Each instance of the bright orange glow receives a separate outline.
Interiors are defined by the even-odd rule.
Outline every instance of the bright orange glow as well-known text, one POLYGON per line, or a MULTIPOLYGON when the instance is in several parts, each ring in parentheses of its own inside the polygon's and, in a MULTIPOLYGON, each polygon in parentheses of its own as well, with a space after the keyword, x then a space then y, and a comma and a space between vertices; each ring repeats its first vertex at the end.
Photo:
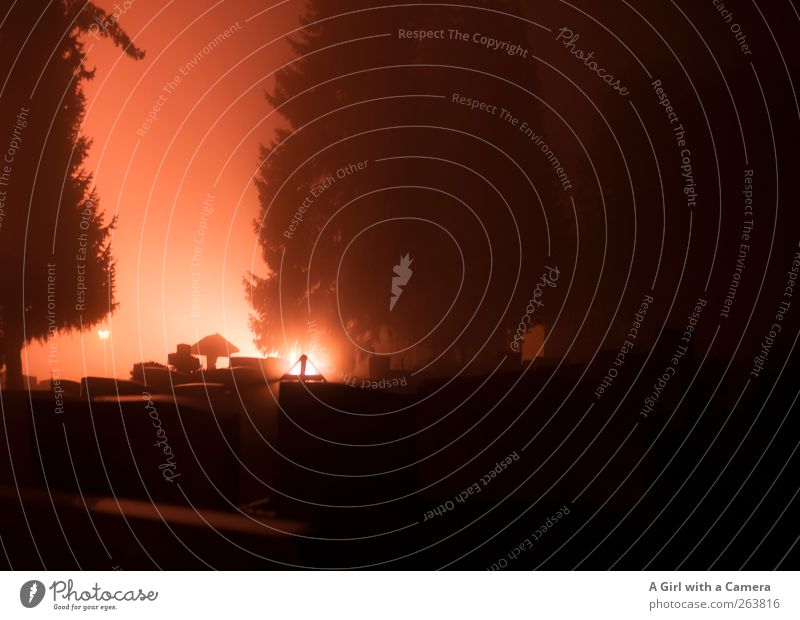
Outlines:
POLYGON ((304 353, 286 374, 287 377, 297 377, 301 379, 308 378, 311 380, 315 380, 323 376, 311 361, 304 353))
MULTIPOLYGON (((22 353, 25 373, 47 379, 56 371, 63 380, 103 374, 127 379, 134 363, 152 360, 164 363, 178 343, 191 343, 210 333, 220 332, 240 349, 242 356, 260 356, 253 346, 247 318, 251 310, 241 280, 247 271, 263 274, 264 269, 252 223, 260 207, 252 176, 258 161, 259 144, 268 143, 280 121, 264 100, 270 73, 292 58, 292 51, 282 34, 296 27, 302 3, 275 3, 275 8, 265 13, 263 0, 239 0, 235 2, 207 3, 208 10, 192 12, 192 2, 132 2, 119 21, 147 56, 134 62, 107 40, 86 34, 87 66, 96 69, 95 78, 85 84, 87 107, 83 133, 94 140, 85 165, 92 172, 107 221, 117 214, 119 224, 113 236, 113 253, 117 261, 116 293, 119 308, 107 321, 91 330, 58 335, 52 342, 32 342, 22 353), (97 328, 113 332, 115 337, 102 340, 97 328), (227 29, 230 35, 207 47, 227 29), (154 119, 148 116, 159 105, 154 119)), ((115 0, 97 0, 96 4, 113 14, 115 0)), ((58 282, 66 300, 67 276, 58 282)))
POLYGON ((290 376, 300 376, 302 371, 302 364, 299 360, 286 374, 290 376))
POLYGON ((294 345, 287 350, 285 357, 290 360, 297 359, 304 353, 302 350, 298 341, 295 341, 294 345))
MULTIPOLYGON (((313 342, 304 348, 299 341, 295 340, 293 344, 282 352, 274 348, 267 353, 266 357, 271 358, 276 358, 288 360, 298 360, 304 354, 317 361, 312 365, 309 359, 310 370, 306 372, 307 375, 316 374, 322 374, 322 372, 331 372, 335 369, 327 350, 313 342)), ((295 376, 299 376, 299 360, 287 374, 295 376), (296 368, 298 371, 294 372, 296 368)))

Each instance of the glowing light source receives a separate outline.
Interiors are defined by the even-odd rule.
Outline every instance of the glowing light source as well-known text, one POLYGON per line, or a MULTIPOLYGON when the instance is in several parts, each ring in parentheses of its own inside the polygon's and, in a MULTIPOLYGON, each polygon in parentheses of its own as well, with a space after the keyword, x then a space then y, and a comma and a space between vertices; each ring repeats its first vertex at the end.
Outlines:
POLYGON ((101 340, 108 340, 110 336, 110 330, 106 329, 98 329, 98 335, 101 340))
POLYGON ((325 378, 316 368, 307 355, 303 354, 298 360, 283 377, 283 380, 291 380, 305 382, 326 382, 325 378))

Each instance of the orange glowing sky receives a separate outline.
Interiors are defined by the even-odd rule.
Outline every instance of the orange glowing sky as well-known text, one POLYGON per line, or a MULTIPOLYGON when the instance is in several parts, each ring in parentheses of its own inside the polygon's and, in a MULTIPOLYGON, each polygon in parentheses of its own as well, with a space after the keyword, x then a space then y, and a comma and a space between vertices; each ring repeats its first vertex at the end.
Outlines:
MULTIPOLYGON (((27 373, 46 380, 56 368, 64 379, 78 379, 89 374, 127 378, 134 362, 152 359, 164 363, 178 342, 193 343, 209 333, 220 332, 247 354, 256 354, 248 326, 249 308, 241 282, 247 270, 264 271, 252 223, 258 212, 258 199, 252 180, 258 164, 258 143, 268 143, 279 121, 262 95, 273 84, 271 73, 292 57, 284 35, 297 28, 303 0, 127 0, 116 5, 125 11, 119 22, 147 56, 138 62, 127 58, 107 40, 86 37, 89 65, 96 67, 96 78, 86 85, 87 106, 84 133, 95 140, 86 167, 93 171, 106 217, 119 216, 112 249, 117 260, 117 311, 109 318, 106 356, 96 329, 59 337, 57 362, 49 363, 44 346, 34 343, 23 350, 23 363, 27 373), (142 128, 155 105, 161 106, 149 128, 142 128), (229 28, 229 35, 212 48, 202 49, 229 28), (177 74, 182 80, 171 89, 164 88, 177 74), (193 289, 201 295, 193 309, 193 289)), ((113 14, 114 1, 100 0, 95 3, 113 14)))

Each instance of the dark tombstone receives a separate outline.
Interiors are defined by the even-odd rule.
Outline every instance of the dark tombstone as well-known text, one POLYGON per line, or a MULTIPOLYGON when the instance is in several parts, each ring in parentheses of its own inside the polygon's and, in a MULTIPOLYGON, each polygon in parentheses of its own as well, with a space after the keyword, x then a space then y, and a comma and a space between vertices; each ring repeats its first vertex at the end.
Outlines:
POLYGON ((109 396, 140 395, 147 390, 146 386, 137 382, 105 377, 83 377, 81 380, 81 395, 85 398, 93 399, 98 397, 109 396))
POLYGON ((59 391, 65 396, 74 397, 80 397, 81 393, 81 383, 76 381, 61 379, 54 379, 50 380, 45 380, 39 383, 39 387, 43 390, 52 392, 59 391))
POLYGON ((391 373, 391 356, 377 355, 374 354, 369 357, 369 370, 368 374, 370 379, 384 379, 389 377, 391 373))
POLYGON ((160 395, 140 394, 130 396, 100 397, 95 400, 65 401, 62 414, 52 415, 52 403, 45 400, 34 404, 36 411, 33 417, 35 462, 42 462, 39 485, 50 490, 160 502, 229 508, 237 500, 236 459, 238 452, 238 430, 236 416, 223 409, 210 411, 191 402, 160 395))
POLYGON ((30 390, 34 390, 38 389, 38 382, 36 377, 28 375, 22 375, 23 385, 26 389, 30 390))
POLYGON ((239 356, 233 356, 229 358, 229 366, 232 368, 245 368, 260 369, 261 365, 262 359, 257 357, 239 356))
POLYGON ((168 370, 168 367, 155 361, 149 361, 147 362, 140 362, 133 365, 131 372, 131 376, 132 380, 142 383, 149 384, 152 380, 150 376, 151 371, 164 370, 168 370))
POLYGON ((212 405, 213 400, 218 394, 227 392, 224 383, 207 382, 195 383, 188 383, 176 385, 174 389, 174 393, 175 397, 185 399, 200 407, 208 407, 212 405))
POLYGON ((268 381, 275 381, 280 379, 290 367, 286 360, 272 357, 268 358, 263 358, 239 356, 234 356, 230 358, 230 368, 251 368, 261 371, 264 377, 268 381))
POLYGON ((398 506, 391 500, 412 493, 416 482, 414 431, 414 417, 397 411, 410 402, 403 396, 376 390, 355 390, 351 387, 333 383, 309 383, 297 381, 285 381, 280 384, 279 401, 282 414, 278 418, 279 486, 286 495, 274 498, 283 511, 314 520, 336 530, 349 530, 358 528, 357 520, 373 524, 399 519, 398 506), (346 506, 364 506, 356 510, 348 510, 346 506), (288 497, 302 498, 302 502, 291 501, 288 497))
POLYGON ((176 348, 176 352, 168 355, 168 363, 180 373, 189 374, 200 369, 200 361, 192 355, 192 347, 187 344, 178 344, 176 348))
POLYGON ((165 367, 161 368, 147 367, 143 371, 141 380, 148 388, 151 393, 169 394, 173 392, 175 386, 189 380, 189 376, 179 372, 173 371, 165 367))

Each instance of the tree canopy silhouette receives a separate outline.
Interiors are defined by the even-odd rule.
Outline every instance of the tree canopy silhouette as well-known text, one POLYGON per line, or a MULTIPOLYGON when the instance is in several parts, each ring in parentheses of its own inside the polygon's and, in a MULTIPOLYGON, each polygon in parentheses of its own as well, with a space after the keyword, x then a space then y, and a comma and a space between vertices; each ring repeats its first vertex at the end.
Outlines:
POLYGON ((21 349, 32 340, 43 341, 59 332, 85 328, 98 323, 117 306, 114 297, 114 262, 109 241, 115 221, 105 222, 91 174, 82 166, 92 141, 81 133, 86 103, 82 85, 95 74, 86 67, 86 51, 81 36, 90 31, 110 40, 132 58, 142 58, 143 52, 135 47, 112 15, 83 0, 28 0, 16 3, 1 17, 0 36, 0 195, 0 255, 3 266, 0 278, 3 335, 2 350, 6 367, 7 387, 22 387, 21 349))
MULTIPOLYGON (((526 3, 513 0, 482 1, 470 7, 453 7, 433 2, 416 5, 350 0, 335 3, 308 1, 302 31, 291 42, 297 58, 277 73, 267 101, 286 122, 261 153, 262 161, 257 181, 261 207, 256 226, 267 274, 250 274, 244 282, 252 305, 251 325, 261 350, 282 349, 298 340, 305 346, 320 332, 340 345, 332 348, 382 352, 422 345, 438 352, 457 346, 468 353, 493 342, 492 356, 503 343, 505 325, 520 318, 517 306, 510 310, 508 300, 531 292, 518 282, 523 260, 534 264, 548 253, 543 214, 555 206, 547 188, 557 184, 548 160, 531 156, 531 141, 498 113, 505 108, 539 131, 540 105, 531 94, 537 87, 536 65, 527 56, 530 43, 542 32, 525 19, 526 3), (402 256, 414 262, 413 276, 393 303, 392 279, 402 256), (476 32, 508 44, 495 50, 473 39, 476 32), (522 258, 518 230, 538 248, 522 258), (421 30, 442 32, 438 38, 413 38, 402 33, 421 30), (458 97, 485 103, 482 109, 463 104, 458 97), (468 39, 453 37, 451 30, 470 35, 468 39), (512 160, 523 162, 524 175, 512 160)), ((346 367, 354 360, 338 359, 339 366, 346 367)))

